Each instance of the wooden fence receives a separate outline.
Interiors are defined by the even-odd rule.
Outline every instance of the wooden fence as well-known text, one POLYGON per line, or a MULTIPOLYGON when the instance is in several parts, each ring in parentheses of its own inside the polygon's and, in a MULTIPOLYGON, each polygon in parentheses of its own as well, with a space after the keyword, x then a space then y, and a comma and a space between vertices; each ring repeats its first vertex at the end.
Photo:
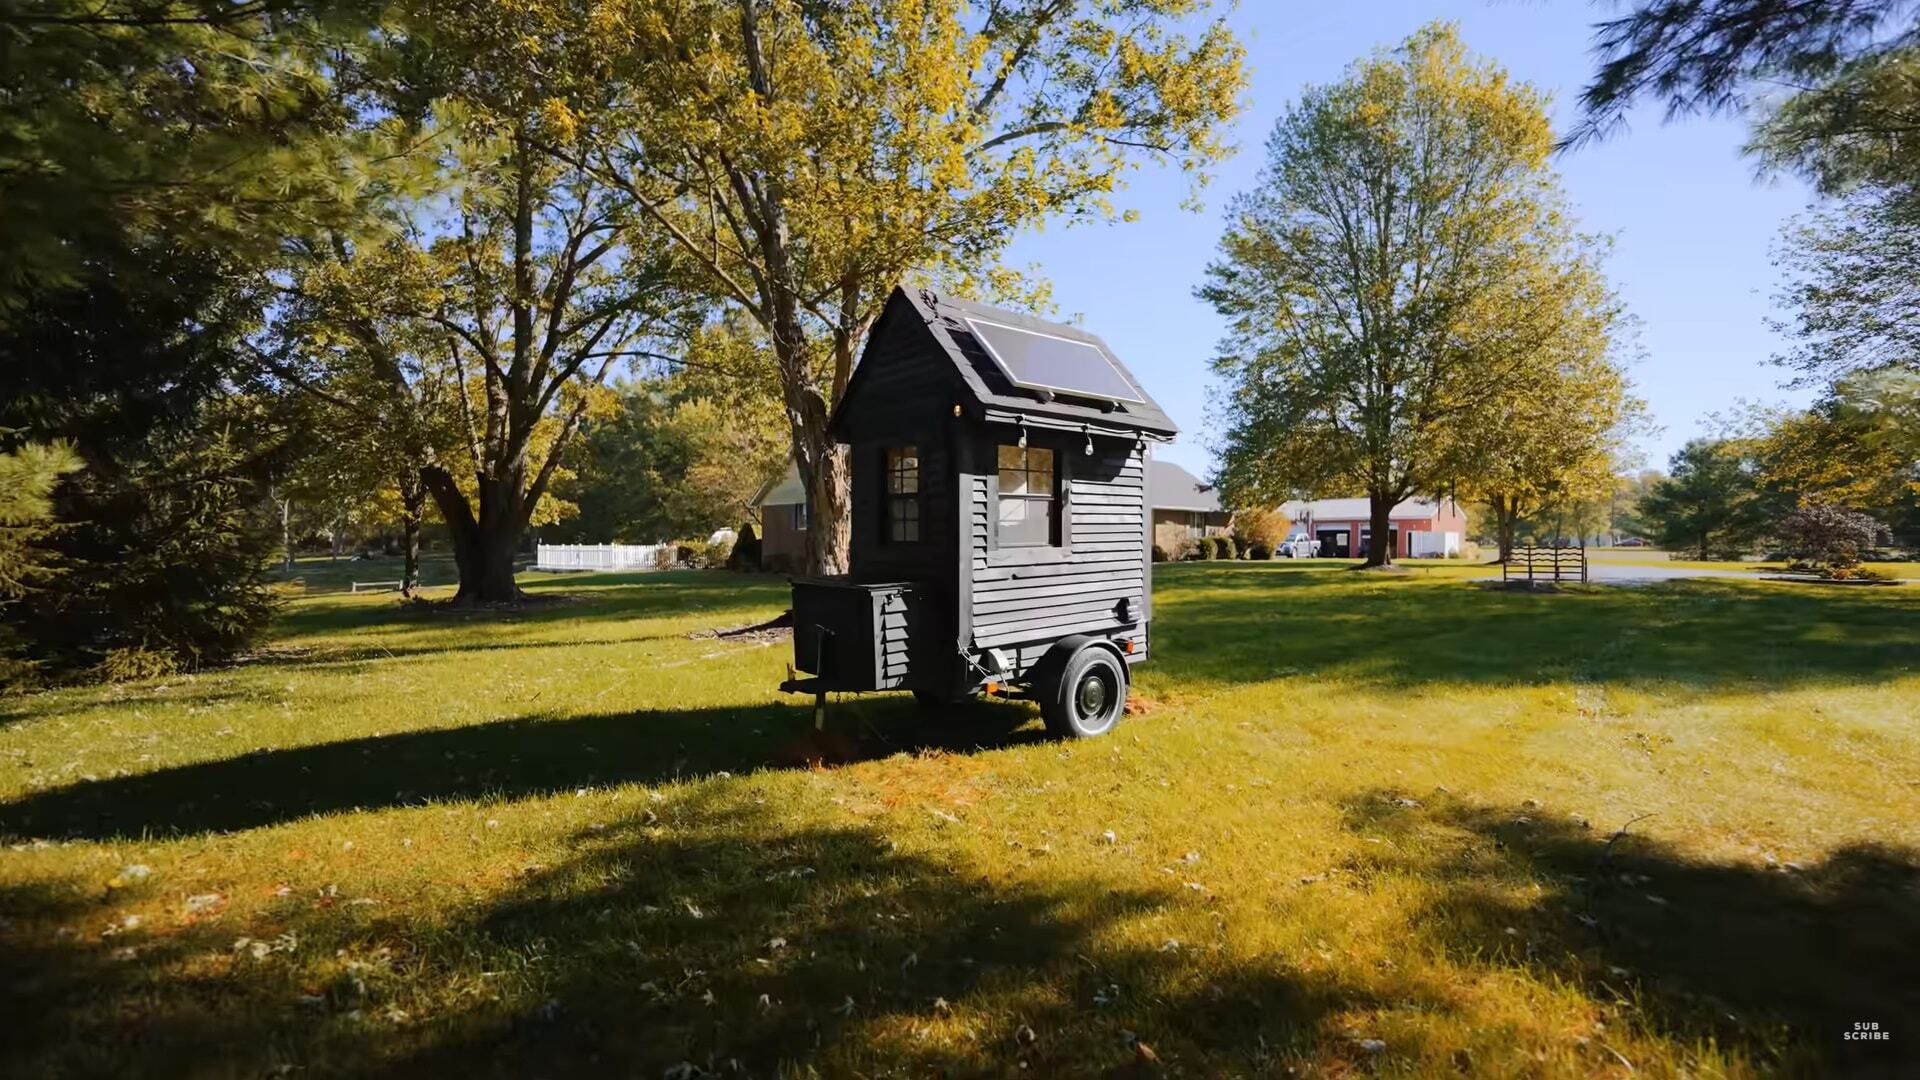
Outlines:
POLYGON ((538 544, 534 570, 554 572, 585 571, 647 570, 656 569, 660 552, 671 549, 671 544, 633 545, 611 544, 590 545, 538 544))
POLYGON ((1515 547, 1510 560, 1502 565, 1502 580, 1550 581, 1555 582, 1570 581, 1588 582, 1588 562, 1584 547, 1515 547))

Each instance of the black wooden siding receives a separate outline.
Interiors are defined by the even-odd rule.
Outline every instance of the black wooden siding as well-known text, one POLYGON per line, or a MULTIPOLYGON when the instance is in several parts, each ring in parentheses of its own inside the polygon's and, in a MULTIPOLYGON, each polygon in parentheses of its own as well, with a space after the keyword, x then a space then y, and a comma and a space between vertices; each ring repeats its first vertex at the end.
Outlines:
POLYGON ((1002 648, 1020 671, 1031 665, 1061 636, 1090 632, 1135 641, 1135 656, 1145 658, 1148 557, 1145 494, 1145 447, 1109 438, 1095 438, 1095 455, 1084 455, 1084 436, 1029 432, 1030 445, 1054 447, 1063 485, 1063 550, 1049 561, 1016 561, 1048 556, 996 550, 993 541, 997 473, 993 472, 997 445, 1018 436, 1013 432, 986 437, 975 449, 980 468, 965 475, 971 591, 968 630, 974 648, 1002 648), (1117 611, 1121 600, 1131 600, 1135 623, 1121 623, 1117 611))
POLYGON ((899 580, 954 585, 954 463, 950 447, 954 426, 952 380, 939 366, 945 363, 924 328, 892 326, 863 359, 858 407, 848 409, 843 433, 851 445, 852 487, 850 562, 857 580, 873 582, 899 580), (886 501, 883 459, 887 447, 914 446, 920 461, 920 540, 909 545, 885 541, 886 501))
POLYGON ((867 583, 902 583, 914 586, 889 595, 880 614, 882 688, 944 688, 956 674, 960 655, 952 631, 957 590, 956 463, 952 445, 959 422, 951 415, 956 398, 946 359, 924 326, 913 321, 911 306, 891 308, 862 359, 855 398, 846 403, 839 435, 848 441, 852 477, 850 558, 851 580, 867 583), (912 446, 919 457, 919 540, 909 544, 885 539, 887 500, 883 457, 888 448, 912 446))

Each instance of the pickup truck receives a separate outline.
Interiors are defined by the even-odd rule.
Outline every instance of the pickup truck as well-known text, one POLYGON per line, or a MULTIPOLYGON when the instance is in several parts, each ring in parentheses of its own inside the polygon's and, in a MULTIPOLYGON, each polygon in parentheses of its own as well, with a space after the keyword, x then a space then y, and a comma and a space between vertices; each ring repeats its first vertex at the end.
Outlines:
POLYGON ((1320 541, 1309 538, 1305 533, 1296 533, 1280 544, 1275 553, 1277 557, 1298 558, 1316 557, 1320 549, 1320 541))

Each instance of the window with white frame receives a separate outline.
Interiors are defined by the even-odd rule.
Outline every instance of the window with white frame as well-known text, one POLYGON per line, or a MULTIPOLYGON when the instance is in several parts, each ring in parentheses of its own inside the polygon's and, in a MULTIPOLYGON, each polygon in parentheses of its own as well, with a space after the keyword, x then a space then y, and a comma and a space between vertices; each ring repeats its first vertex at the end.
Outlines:
POLYGON ((997 544, 1002 547, 1041 547, 1059 545, 1058 486, 1053 449, 1002 445, 998 449, 997 544))

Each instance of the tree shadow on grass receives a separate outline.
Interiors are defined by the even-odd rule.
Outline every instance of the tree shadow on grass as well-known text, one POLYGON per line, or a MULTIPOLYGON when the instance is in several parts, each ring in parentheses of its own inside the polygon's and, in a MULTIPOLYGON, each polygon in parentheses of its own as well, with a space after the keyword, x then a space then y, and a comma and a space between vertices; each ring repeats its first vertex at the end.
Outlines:
POLYGON ((1752 688, 1887 681, 1920 672, 1920 592, 1910 596, 1833 594, 1738 582, 1694 580, 1644 587, 1600 587, 1561 596, 1492 592, 1461 581, 1403 580, 1257 564, 1191 565, 1157 570, 1155 657, 1161 677, 1255 682, 1293 675, 1334 677, 1402 689, 1432 684, 1532 684, 1568 680, 1752 688))
MULTIPOLYGON (((86 698, 84 708, 92 713, 109 715, 140 711, 161 704, 192 709, 207 709, 249 699, 244 689, 217 683, 170 680, 157 686, 115 687, 86 698)), ((0 730, 15 723, 59 714, 60 708, 52 703, 72 700, 49 696, 62 692, 54 691, 0 696, 0 730)))
POLYGON ((264 650, 234 666, 265 664, 284 669, 325 669, 336 674, 366 674, 389 661, 403 661, 468 653, 501 653, 553 650, 570 659, 586 651, 619 646, 634 646, 652 642, 689 640, 687 633, 671 632, 663 633, 638 633, 628 636, 550 638, 448 642, 421 645, 385 644, 381 638, 366 638, 364 644, 328 645, 314 647, 294 646, 264 650))
POLYGON ((651 1076, 684 1060, 714 1075, 768 1076, 803 1062, 825 1075, 868 1075, 907 1067, 911 1075, 1088 1075, 1129 1070, 1136 1056, 1122 1032, 1142 1034, 1170 1056, 1187 1038, 1208 1044, 1209 1016, 1257 1025, 1278 1048, 1301 1041, 1338 995, 1320 994, 1273 971, 1236 980, 1233 995, 1197 995, 1176 977, 1187 965, 1177 954, 1101 945, 1104 931, 1182 901, 1172 891, 1117 890, 1091 879, 996 885, 933 855, 903 852, 880 830, 863 827, 771 828, 764 815, 733 809, 687 831, 671 821, 628 822, 573 863, 540 875, 518 894, 481 912, 454 934, 511 953, 569 940, 543 987, 545 1008, 525 1000, 449 1023, 394 1073, 518 1076, 536 1068, 558 1075, 604 1071, 651 1076))
POLYGON ((531 602, 524 607, 495 609, 457 609, 439 601, 410 603, 394 599, 378 603, 342 603, 329 598, 300 604, 285 612, 276 623, 276 640, 292 641, 307 637, 373 629, 452 633, 476 627, 539 626, 587 621, 630 620, 705 613, 716 615, 786 604, 790 596, 786 579, 721 571, 665 571, 644 573, 580 575, 525 583, 531 602))
MULTIPOLYGON (((1131 890, 1068 875, 995 883, 939 852, 902 850, 880 823, 757 805, 726 785, 685 792, 571 840, 572 856, 556 867, 529 866, 503 889, 441 917, 287 897, 246 925, 208 921, 141 938, 137 959, 114 959, 117 940, 79 934, 27 955, 0 993, 9 1021, 0 1070, 12 1074, 223 1075, 544 1076, 660 1076, 687 1062, 705 1076, 850 1075, 1151 1075, 1126 1033, 1146 1039, 1169 1065, 1203 1075, 1252 1074, 1310 1054, 1358 1065, 1366 1054, 1323 1030, 1332 1011, 1373 1002, 1333 982, 1261 963, 1223 971, 1200 952, 1116 943, 1114 931, 1194 899, 1176 887, 1131 890), (298 943, 255 959, 233 945, 236 935, 298 943)), ((89 918, 78 893, 9 899, 35 925, 89 918)))
POLYGON ((1701 861, 1637 835, 1596 832, 1579 820, 1550 815, 1534 807, 1482 807, 1439 793, 1421 803, 1390 792, 1370 792, 1346 802, 1348 829, 1387 841, 1345 868, 1353 875, 1408 874, 1443 884, 1444 895, 1413 922, 1463 963, 1509 967, 1576 985, 1593 1001, 1619 1001, 1627 1022, 1680 1045, 1713 1045, 1739 1051, 1786 1074, 1912 1077, 1920 1066, 1920 968, 1920 850, 1856 843, 1836 849, 1818 863, 1798 869, 1701 861), (1855 1041, 1842 1038, 1858 1023, 1878 1023, 1892 1041, 1855 1041))
POLYGON ((570 791, 585 786, 633 782, 651 784, 717 773, 831 764, 930 749, 961 751, 1029 742, 1043 737, 1038 728, 1015 731, 1035 715, 1027 705, 977 700, 929 713, 902 694, 838 702, 830 708, 831 732, 822 740, 813 736, 811 709, 785 704, 550 717, 538 716, 461 727, 410 731, 251 754, 53 788, 0 805, 0 836, 103 839, 251 829, 320 814, 478 798, 514 798, 570 791))

